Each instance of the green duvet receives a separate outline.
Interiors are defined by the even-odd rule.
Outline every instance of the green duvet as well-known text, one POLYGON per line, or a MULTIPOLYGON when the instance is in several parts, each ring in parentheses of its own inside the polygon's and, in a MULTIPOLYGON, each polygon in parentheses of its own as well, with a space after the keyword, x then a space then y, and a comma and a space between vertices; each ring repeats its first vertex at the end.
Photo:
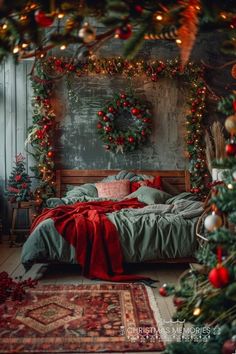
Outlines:
MULTIPOLYGON (((194 200, 193 196, 188 193, 183 193, 180 195, 167 199, 168 195, 165 196, 165 201, 163 204, 163 194, 161 203, 157 202, 159 197, 153 191, 148 195, 148 190, 142 190, 138 192, 144 196, 149 204, 143 208, 139 209, 124 209, 120 211, 107 214, 108 217, 116 227, 119 233, 125 262, 141 262, 160 259, 186 257, 193 256, 196 248, 195 226, 198 218, 201 214, 203 210, 201 202, 194 200), (149 195, 154 195, 154 201, 149 195)), ((34 263, 57 262, 76 263, 75 251, 73 247, 69 245, 57 231, 52 220, 48 219, 41 223, 37 227, 29 237, 25 243, 22 252, 22 263, 27 269, 34 263)), ((86 196, 78 189, 78 196, 67 196, 66 198, 50 200, 49 204, 54 207, 59 204, 69 204, 76 201, 98 200, 97 196, 86 196)), ((142 201, 142 197, 137 196, 142 201)))

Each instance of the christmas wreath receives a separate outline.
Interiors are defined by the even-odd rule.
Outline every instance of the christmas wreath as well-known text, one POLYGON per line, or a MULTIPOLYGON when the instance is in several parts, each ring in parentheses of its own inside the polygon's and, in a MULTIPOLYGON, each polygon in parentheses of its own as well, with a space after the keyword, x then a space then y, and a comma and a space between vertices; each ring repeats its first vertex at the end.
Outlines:
POLYGON ((97 124, 98 133, 104 144, 105 149, 114 152, 127 152, 132 151, 147 141, 147 139, 151 132, 151 115, 148 104, 147 102, 143 102, 131 95, 124 93, 118 94, 115 95, 113 100, 108 103, 105 107, 98 111, 99 120, 97 124))

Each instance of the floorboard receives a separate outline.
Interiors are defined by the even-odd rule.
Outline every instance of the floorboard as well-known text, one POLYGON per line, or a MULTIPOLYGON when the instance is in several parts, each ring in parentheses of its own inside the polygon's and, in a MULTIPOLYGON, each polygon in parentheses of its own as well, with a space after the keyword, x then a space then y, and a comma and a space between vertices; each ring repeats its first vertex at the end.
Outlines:
MULTIPOLYGON (((88 279, 80 275, 79 268, 76 266, 60 265, 53 265, 47 266, 44 264, 35 264, 27 273, 20 262, 21 247, 9 247, 9 242, 4 241, 0 246, 0 271, 6 271, 13 277, 17 279, 26 279, 30 277, 33 279, 38 279, 39 284, 93 284, 101 281, 96 281, 88 279)), ((172 297, 162 297, 159 293, 159 288, 165 283, 177 284, 180 274, 190 266, 187 264, 136 264, 127 266, 130 273, 133 273, 147 276, 153 279, 157 280, 156 287, 152 290, 164 325, 172 327, 177 326, 166 322, 170 321, 175 309, 173 304, 172 297)), ((141 354, 141 352, 136 353, 141 354)))

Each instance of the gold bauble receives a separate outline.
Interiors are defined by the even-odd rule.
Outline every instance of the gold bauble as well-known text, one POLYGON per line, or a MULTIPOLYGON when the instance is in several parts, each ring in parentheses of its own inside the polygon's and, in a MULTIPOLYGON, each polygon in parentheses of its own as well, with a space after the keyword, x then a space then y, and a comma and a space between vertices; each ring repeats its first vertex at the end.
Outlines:
POLYGON ((235 114, 228 117, 225 122, 225 127, 228 132, 233 135, 236 135, 236 112, 235 114))
POLYGON ((236 79, 236 65, 235 63, 232 67, 231 72, 232 77, 235 79, 236 79))

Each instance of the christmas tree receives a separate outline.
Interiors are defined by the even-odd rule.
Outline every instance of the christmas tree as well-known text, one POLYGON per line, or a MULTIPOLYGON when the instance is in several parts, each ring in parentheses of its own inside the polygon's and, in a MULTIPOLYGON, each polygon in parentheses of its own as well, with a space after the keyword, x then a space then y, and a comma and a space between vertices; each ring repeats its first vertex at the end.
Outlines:
POLYGON ((160 295, 174 294, 173 301, 177 308, 173 319, 188 322, 193 325, 192 330, 186 332, 186 327, 184 328, 181 342, 168 344, 164 354, 232 354, 236 353, 236 95, 232 95, 221 101, 219 106, 222 112, 230 115, 225 122, 225 127, 230 136, 225 148, 227 157, 220 161, 216 161, 216 166, 224 169, 224 181, 220 184, 216 184, 211 188, 210 210, 204 222, 205 235, 206 241, 199 250, 197 255, 200 265, 189 270, 181 277, 178 287, 174 289, 168 286, 160 288, 160 295))
POLYGON ((24 158, 21 153, 20 154, 16 156, 15 166, 10 176, 8 181, 7 194, 8 200, 12 202, 28 201, 30 199, 31 195, 30 189, 31 183, 29 175, 25 172, 25 169, 24 158))

